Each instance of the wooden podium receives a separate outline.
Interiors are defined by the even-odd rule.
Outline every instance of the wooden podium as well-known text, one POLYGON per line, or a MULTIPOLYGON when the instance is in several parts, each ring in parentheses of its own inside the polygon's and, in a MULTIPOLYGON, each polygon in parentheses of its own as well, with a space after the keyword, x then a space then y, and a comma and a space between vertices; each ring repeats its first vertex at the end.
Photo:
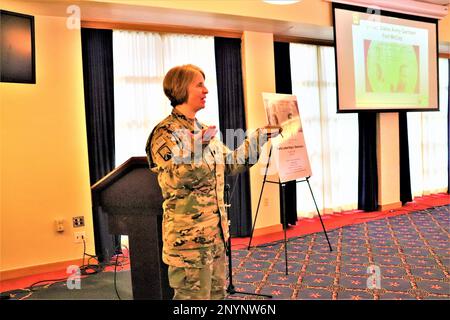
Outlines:
POLYGON ((92 186, 93 203, 99 204, 102 211, 107 212, 109 233, 115 235, 129 235, 129 250, 131 265, 132 286, 134 299, 172 299, 173 292, 169 285, 166 265, 162 261, 162 231, 161 227, 162 221, 162 204, 163 200, 160 188, 157 181, 157 175, 149 170, 147 159, 143 157, 132 157, 92 186))

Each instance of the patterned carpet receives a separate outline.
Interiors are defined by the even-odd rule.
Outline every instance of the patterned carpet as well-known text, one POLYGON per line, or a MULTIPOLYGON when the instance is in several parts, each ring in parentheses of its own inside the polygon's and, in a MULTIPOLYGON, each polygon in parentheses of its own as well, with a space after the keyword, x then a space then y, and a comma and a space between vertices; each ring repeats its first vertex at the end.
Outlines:
MULTIPOLYGON (((449 205, 446 205, 402 215, 340 228, 327 232, 334 251, 330 252, 324 233, 317 233, 301 237, 288 239, 288 276, 286 273, 284 241, 254 247, 249 251, 242 246, 233 248, 233 283, 237 291, 241 291, 273 295, 273 299, 365 300, 420 299, 443 299, 450 300, 450 247, 449 243, 450 219, 449 205), (370 265, 377 267, 380 275, 378 283, 372 282, 375 289, 368 289, 368 279, 378 279, 367 272, 370 265)), ((228 299, 264 299, 255 296, 235 294, 228 299)))
MULTIPOLYGON (((286 275, 284 240, 254 247, 249 251, 245 245, 233 245, 233 283, 237 291, 241 291, 272 295, 273 299, 294 300, 348 300, 439 299, 450 300, 450 206, 446 205, 410 213, 352 225, 328 231, 328 235, 333 248, 331 253, 323 233, 316 233, 288 240, 288 274, 286 275), (368 289, 368 279, 377 279, 367 272, 370 266, 378 267, 380 282, 369 282, 379 286, 374 289, 368 289)), ((39 299, 58 300, 99 299, 114 300, 118 298, 114 290, 113 267, 108 267, 103 272, 83 278, 82 290, 68 290, 65 281, 39 286, 32 292, 27 289, 17 289, 8 292, 12 299, 39 299)), ((127 257, 122 257, 117 276, 117 285, 122 299, 132 299, 131 278, 127 257)), ((237 294, 229 296, 230 300, 264 299, 266 298, 237 294)))

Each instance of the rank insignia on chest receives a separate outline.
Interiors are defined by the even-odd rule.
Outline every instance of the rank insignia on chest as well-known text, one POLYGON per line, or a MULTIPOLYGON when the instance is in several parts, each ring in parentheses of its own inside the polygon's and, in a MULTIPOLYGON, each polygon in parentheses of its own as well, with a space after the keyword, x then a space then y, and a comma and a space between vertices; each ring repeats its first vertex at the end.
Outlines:
POLYGON ((158 150, 158 154, 166 161, 169 161, 172 157, 172 153, 170 149, 170 148, 165 145, 158 150))

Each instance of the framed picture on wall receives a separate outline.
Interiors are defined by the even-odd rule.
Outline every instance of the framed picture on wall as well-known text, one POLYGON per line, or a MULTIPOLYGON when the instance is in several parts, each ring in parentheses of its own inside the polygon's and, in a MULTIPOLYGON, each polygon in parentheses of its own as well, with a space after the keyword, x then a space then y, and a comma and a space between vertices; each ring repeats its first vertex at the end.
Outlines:
POLYGON ((29 15, 1 10, 0 11, 0 82, 25 83, 36 84, 35 67, 35 50, 34 27, 34 17, 29 15))

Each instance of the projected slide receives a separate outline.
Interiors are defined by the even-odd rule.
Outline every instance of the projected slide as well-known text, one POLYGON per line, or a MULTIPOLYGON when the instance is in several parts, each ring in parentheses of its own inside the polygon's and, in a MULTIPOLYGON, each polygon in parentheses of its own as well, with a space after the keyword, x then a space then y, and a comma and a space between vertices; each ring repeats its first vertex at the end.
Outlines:
POLYGON ((429 104, 427 69, 428 69, 428 35, 427 30, 367 20, 357 20, 352 26, 354 63, 356 104, 360 106, 368 106, 384 104, 391 106, 397 105, 400 107, 406 104, 412 106, 424 106, 429 104))
POLYGON ((436 19, 421 18, 400 14, 392 16, 386 11, 375 14, 365 8, 334 4, 335 32, 337 69, 338 111, 349 112, 369 111, 424 110, 438 110, 437 23, 436 19))
POLYGON ((366 92, 383 93, 389 92, 408 93, 419 94, 419 67, 418 63, 419 59, 419 53, 418 46, 405 45, 366 40, 364 41, 365 49, 364 55, 365 66, 364 70, 366 78, 365 88, 366 92))

